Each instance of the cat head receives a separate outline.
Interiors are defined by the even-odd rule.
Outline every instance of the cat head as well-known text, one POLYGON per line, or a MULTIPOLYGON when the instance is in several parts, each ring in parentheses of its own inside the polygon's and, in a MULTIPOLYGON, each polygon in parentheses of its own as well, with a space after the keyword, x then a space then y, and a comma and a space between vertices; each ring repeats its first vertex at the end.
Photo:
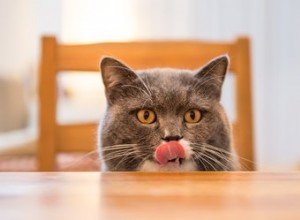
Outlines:
POLYGON ((165 170, 233 170, 233 163, 231 147, 230 128, 228 121, 220 102, 222 84, 230 62, 228 56, 221 56, 211 61, 203 67, 197 70, 165 69, 160 68, 144 70, 134 70, 116 59, 108 57, 103 58, 100 65, 107 101, 107 111, 99 130, 99 149, 101 157, 102 165, 107 170, 129 171, 134 170, 152 171, 165 170))

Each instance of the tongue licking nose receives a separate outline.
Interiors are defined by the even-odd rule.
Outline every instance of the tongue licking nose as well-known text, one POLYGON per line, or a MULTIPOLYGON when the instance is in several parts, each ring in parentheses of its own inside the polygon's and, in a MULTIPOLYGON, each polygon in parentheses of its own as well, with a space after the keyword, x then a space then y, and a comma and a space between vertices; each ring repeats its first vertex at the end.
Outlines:
POLYGON ((179 142, 175 141, 172 141, 165 143, 158 146, 155 152, 155 158, 159 163, 161 165, 166 165, 170 162, 175 162, 178 158, 181 163, 181 160, 185 158, 185 151, 183 147, 179 142))

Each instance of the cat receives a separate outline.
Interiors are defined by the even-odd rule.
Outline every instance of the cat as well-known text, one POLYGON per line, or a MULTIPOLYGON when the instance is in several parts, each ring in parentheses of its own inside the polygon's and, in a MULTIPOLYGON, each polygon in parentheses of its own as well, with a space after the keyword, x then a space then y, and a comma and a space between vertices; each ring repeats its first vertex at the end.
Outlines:
POLYGON ((232 144, 231 128, 225 112, 220 103, 222 85, 229 65, 229 58, 226 54, 214 59, 198 70, 190 70, 163 68, 140 70, 134 70, 120 61, 111 57, 103 57, 100 63, 100 69, 104 85, 107 102, 107 108, 105 116, 100 124, 98 143, 102 170, 109 171, 228 171, 237 170, 239 166, 232 144))

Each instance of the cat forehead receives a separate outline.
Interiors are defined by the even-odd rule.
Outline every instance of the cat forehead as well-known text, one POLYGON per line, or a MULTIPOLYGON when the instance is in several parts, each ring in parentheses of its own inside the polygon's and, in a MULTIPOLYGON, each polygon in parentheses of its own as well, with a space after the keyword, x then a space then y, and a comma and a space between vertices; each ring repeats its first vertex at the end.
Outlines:
MULTIPOLYGON (((154 69, 142 70, 136 71, 140 79, 144 81, 146 86, 148 86, 151 93, 152 99, 146 102, 142 99, 143 104, 153 104, 166 107, 170 107, 175 108, 179 106, 186 105, 193 103, 199 102, 203 103, 203 104, 207 102, 206 98, 200 94, 194 87, 199 81, 195 76, 195 72, 191 70, 186 70, 172 69, 168 68, 166 69, 154 69)), ((147 93, 141 93, 140 96, 147 96, 147 93)))
POLYGON ((181 86, 182 86, 186 83, 191 83, 192 81, 196 81, 196 78, 194 77, 195 73, 194 71, 181 69, 163 68, 158 68, 160 69, 155 69, 139 70, 135 72, 143 79, 146 80, 148 85, 153 86, 161 87, 163 88, 174 87, 174 85, 181 86))

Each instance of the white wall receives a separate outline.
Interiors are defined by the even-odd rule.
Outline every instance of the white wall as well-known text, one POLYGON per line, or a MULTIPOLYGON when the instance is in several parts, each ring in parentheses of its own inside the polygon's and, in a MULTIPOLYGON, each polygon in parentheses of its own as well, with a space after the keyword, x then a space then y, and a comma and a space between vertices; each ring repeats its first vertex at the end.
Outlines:
POLYGON ((32 39, 36 28, 36 24, 34 16, 34 6, 33 1, 4 0, 6 1, 0 1, 0 25, 1 29, 0 54, 0 74, 10 74, 22 70, 23 67, 28 68, 32 63, 32 50, 30 50, 33 46, 34 43, 32 39))

